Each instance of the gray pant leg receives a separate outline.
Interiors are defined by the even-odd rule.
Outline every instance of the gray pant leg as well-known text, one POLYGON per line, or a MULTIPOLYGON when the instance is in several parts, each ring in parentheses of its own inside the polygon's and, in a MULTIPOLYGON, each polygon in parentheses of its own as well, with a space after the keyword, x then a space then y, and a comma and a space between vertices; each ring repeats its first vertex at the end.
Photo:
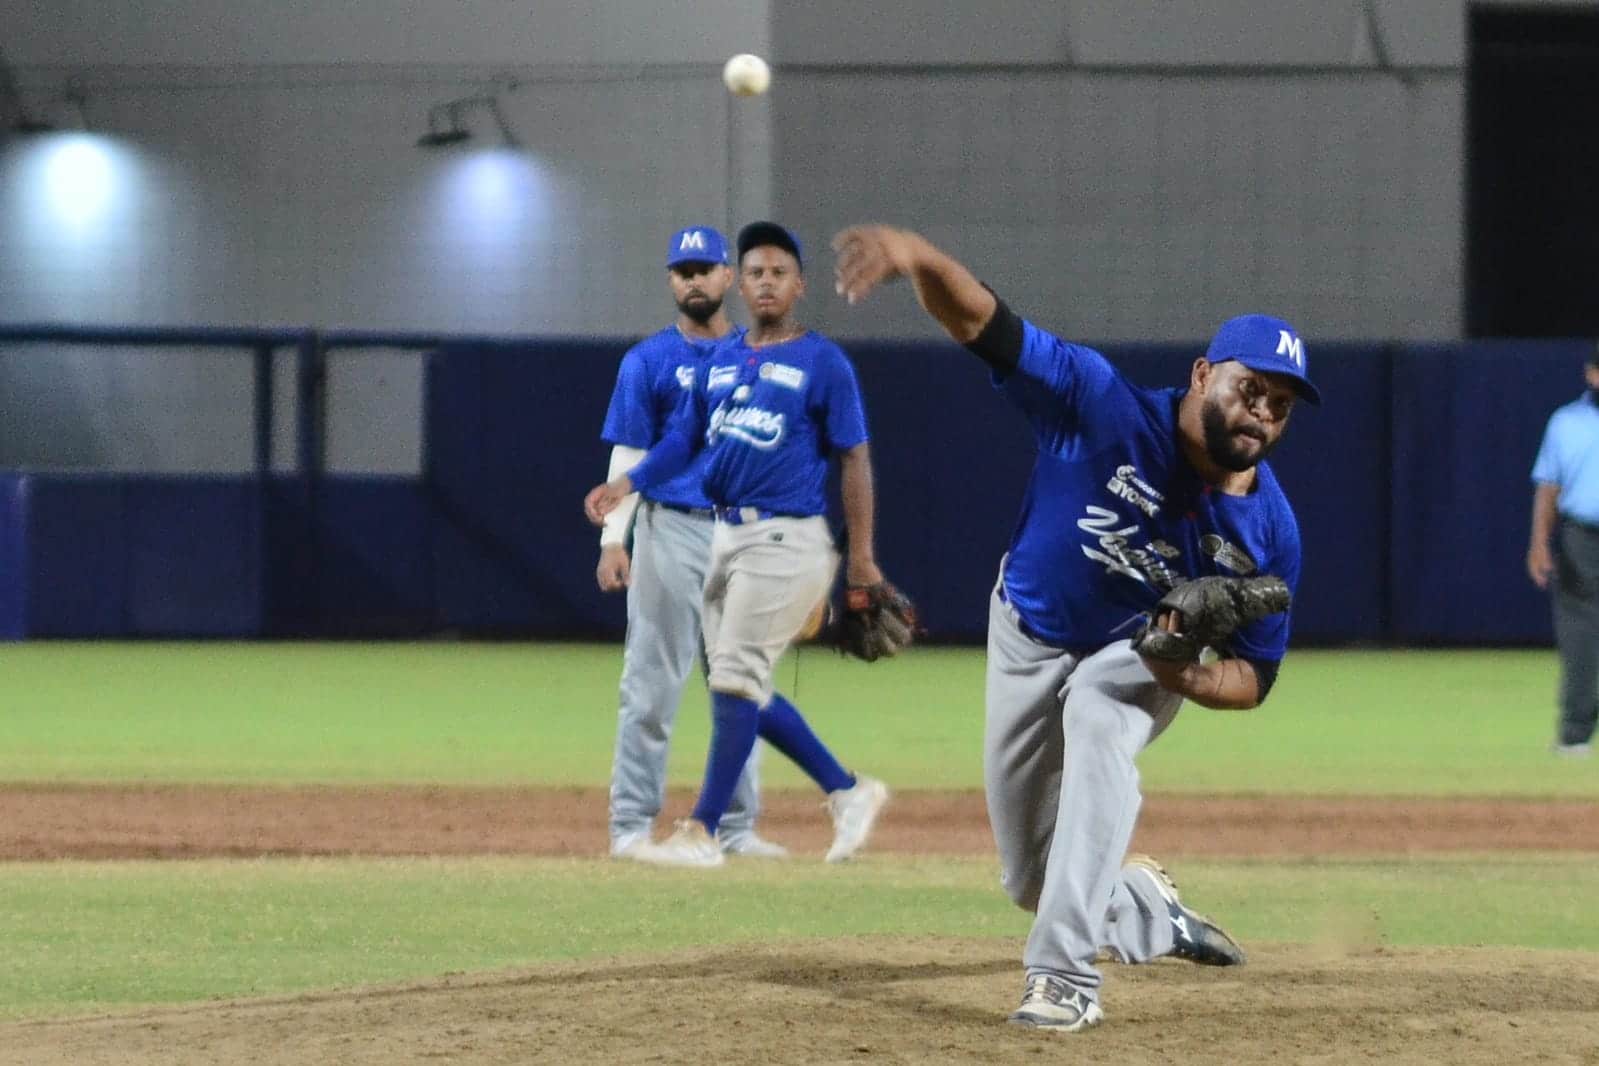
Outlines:
MULTIPOLYGON (((610 833, 613 840, 626 833, 648 830, 665 802, 667 749, 685 681, 703 657, 700 619, 702 593, 713 523, 708 519, 673 512, 647 502, 642 505, 635 525, 627 606, 628 622, 620 690, 619 718, 610 789, 610 833)), ((728 820, 750 826, 756 809, 756 755, 752 755, 733 798, 728 820)))
POLYGON ((1001 864, 1001 882, 1012 901, 1025 910, 1035 911, 1043 888, 1046 858, 1055 829, 1064 751, 1060 695, 1075 659, 1060 650, 1035 643, 1017 629, 1012 610, 996 593, 991 598, 988 634, 985 704, 984 779, 989 818, 1001 864))
POLYGON ((991 604, 987 714, 985 732, 985 783, 1007 891, 1015 903, 1038 914, 1023 955, 1028 972, 1053 972, 1095 996, 1101 979, 1092 961, 1102 947, 1131 962, 1145 961, 1170 951, 1173 942, 1168 918, 1146 877, 1120 870, 1141 802, 1134 756, 1172 721, 1181 699, 1160 689, 1124 640, 1077 661, 1068 653, 1032 642, 1017 628, 1013 611, 996 597, 991 604))
POLYGON ((1563 744, 1582 744, 1592 740, 1599 712, 1599 534, 1568 522, 1560 524, 1552 602, 1555 634, 1561 663, 1559 741, 1563 744))

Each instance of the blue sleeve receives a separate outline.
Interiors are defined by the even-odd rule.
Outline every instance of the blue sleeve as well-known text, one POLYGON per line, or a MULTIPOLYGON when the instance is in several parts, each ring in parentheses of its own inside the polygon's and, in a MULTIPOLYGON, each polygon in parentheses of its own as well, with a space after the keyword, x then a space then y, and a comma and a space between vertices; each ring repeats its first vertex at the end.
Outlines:
POLYGON ((611 444, 646 449, 656 442, 659 429, 652 394, 652 386, 647 362, 636 345, 623 356, 600 437, 611 444))
POLYGON ((835 347, 829 351, 818 382, 819 416, 827 443, 836 450, 848 450, 868 441, 869 435, 859 383, 853 367, 845 354, 835 347))
POLYGON ((994 384, 1024 411, 1033 426, 1041 447, 1054 451, 1067 435, 1075 431, 1082 415, 1093 399, 1099 396, 1117 380, 1117 372, 1098 351, 1067 342, 1023 319, 1023 344, 1015 371, 1007 374, 994 373, 994 384))
POLYGON ((681 473, 704 446, 706 417, 705 373, 696 374, 694 388, 684 390, 677 406, 669 418, 663 436, 628 474, 635 490, 641 492, 657 486, 681 473))
MULTIPOLYGON (((1289 610, 1241 627, 1234 635, 1230 651, 1239 658, 1269 662, 1280 662, 1286 654, 1291 625, 1292 605, 1289 610)), ((1280 576, 1288 585, 1291 595, 1297 598, 1301 571, 1301 546, 1297 525, 1290 516, 1287 521, 1278 525, 1278 542, 1271 557, 1262 568, 1262 573, 1280 576)))
POLYGON ((644 492, 674 477, 685 469, 696 452, 693 441, 683 434, 675 423, 661 439, 628 474, 635 492, 644 492))
POLYGON ((1559 485, 1562 483, 1561 473, 1560 452, 1557 439, 1557 421, 1559 417, 1558 411, 1548 422, 1532 471, 1532 480, 1536 483, 1559 485))

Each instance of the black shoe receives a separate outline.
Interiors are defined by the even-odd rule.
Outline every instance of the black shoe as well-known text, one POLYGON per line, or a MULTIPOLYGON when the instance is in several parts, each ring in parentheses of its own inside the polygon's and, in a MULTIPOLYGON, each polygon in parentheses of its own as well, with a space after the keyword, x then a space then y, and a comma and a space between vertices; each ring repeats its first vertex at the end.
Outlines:
POLYGON ((1246 961, 1244 952, 1234 939, 1212 920, 1182 905, 1175 883, 1160 864, 1148 856, 1130 856, 1126 865, 1148 875, 1167 906, 1175 937, 1174 946, 1170 954, 1201 965, 1214 966, 1228 966, 1241 965, 1246 961))

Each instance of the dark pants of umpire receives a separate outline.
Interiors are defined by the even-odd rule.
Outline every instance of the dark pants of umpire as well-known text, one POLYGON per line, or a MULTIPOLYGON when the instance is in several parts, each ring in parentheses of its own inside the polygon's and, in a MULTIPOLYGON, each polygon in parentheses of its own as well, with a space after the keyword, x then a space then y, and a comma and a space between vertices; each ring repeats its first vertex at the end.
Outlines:
POLYGON ((1565 518, 1560 522, 1556 540, 1556 571, 1553 610, 1554 629, 1561 662, 1559 743, 1566 745, 1590 743, 1594 735, 1599 712, 1599 528, 1565 518))

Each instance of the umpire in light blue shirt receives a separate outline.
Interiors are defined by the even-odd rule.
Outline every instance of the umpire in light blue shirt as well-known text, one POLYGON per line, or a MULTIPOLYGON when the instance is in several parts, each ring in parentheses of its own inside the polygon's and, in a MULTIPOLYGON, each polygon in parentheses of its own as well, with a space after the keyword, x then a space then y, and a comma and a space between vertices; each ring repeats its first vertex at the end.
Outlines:
POLYGON ((1599 713, 1599 350, 1598 346, 1585 365, 1586 393, 1555 411, 1550 418, 1531 474, 1535 487, 1527 570, 1538 588, 1552 588, 1553 620, 1561 666, 1560 714, 1554 752, 1562 757, 1589 757, 1599 713))

